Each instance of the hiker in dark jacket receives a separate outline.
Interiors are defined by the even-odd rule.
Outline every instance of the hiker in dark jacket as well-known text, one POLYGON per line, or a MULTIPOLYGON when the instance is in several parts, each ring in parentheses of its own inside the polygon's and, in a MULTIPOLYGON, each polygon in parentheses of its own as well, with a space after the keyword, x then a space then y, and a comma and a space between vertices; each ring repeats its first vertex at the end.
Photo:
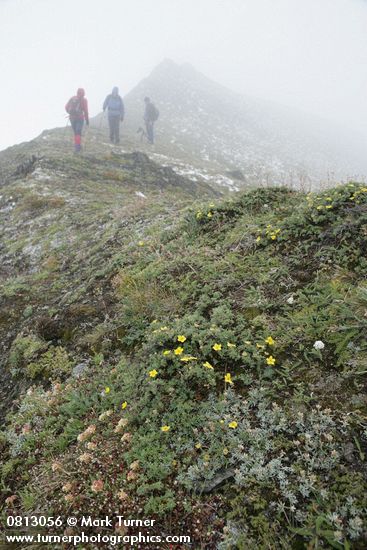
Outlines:
POLYGON ((65 107, 65 109, 69 115, 69 117, 74 134, 74 144, 75 152, 80 152, 81 148, 81 137, 84 121, 88 127, 89 123, 88 103, 85 97, 85 92, 83 88, 78 88, 76 96, 71 97, 65 107))
POLYGON ((105 100, 103 106, 103 112, 107 109, 108 113, 108 117, 110 132, 110 139, 112 143, 118 144, 120 141, 120 122, 122 122, 124 117, 124 106, 123 101, 119 94, 119 89, 116 87, 114 87, 111 94, 108 95, 105 100))
POLYGON ((146 132, 149 143, 154 144, 154 124, 158 118, 159 114, 158 110, 151 101, 149 97, 144 97, 145 106, 144 119, 146 128, 146 132))

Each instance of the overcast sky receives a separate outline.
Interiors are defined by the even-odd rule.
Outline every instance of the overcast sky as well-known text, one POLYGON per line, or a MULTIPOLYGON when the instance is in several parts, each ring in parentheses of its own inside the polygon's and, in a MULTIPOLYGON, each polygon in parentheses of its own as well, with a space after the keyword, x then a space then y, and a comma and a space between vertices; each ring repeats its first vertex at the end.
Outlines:
POLYGON ((0 0, 0 149, 37 136, 43 129, 66 125, 64 106, 77 87, 85 87, 92 115, 97 114, 106 95, 116 84, 124 94, 166 57, 178 62, 189 62, 206 75, 235 90, 300 108, 352 127, 367 136, 367 0, 107 0, 0 0))

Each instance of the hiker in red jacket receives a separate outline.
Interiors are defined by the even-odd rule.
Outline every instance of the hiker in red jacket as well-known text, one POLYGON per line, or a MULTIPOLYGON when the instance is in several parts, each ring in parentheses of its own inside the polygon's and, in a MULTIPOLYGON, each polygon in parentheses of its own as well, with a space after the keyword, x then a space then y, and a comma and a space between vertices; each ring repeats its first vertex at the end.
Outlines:
POLYGON ((71 97, 65 107, 70 119, 71 125, 74 132, 74 142, 75 152, 80 152, 81 148, 81 137, 84 121, 88 127, 89 125, 88 103, 85 97, 85 92, 83 88, 78 88, 76 96, 71 97))

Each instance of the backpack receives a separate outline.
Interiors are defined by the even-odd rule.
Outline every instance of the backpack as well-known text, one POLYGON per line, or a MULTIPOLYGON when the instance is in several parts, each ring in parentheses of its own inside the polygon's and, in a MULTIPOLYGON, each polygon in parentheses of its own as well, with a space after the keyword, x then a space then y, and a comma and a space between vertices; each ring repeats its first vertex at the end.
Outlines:
POLYGON ((151 109, 150 116, 152 121, 155 122, 158 120, 159 116, 159 110, 154 106, 156 105, 151 104, 151 109))
POLYGON ((83 114, 83 110, 81 102, 81 99, 76 96, 71 98, 68 104, 68 108, 67 112, 72 116, 82 116, 83 114))
POLYGON ((112 111, 120 111, 122 106, 122 100, 120 96, 113 96, 112 93, 109 97, 108 102, 108 109, 112 111))

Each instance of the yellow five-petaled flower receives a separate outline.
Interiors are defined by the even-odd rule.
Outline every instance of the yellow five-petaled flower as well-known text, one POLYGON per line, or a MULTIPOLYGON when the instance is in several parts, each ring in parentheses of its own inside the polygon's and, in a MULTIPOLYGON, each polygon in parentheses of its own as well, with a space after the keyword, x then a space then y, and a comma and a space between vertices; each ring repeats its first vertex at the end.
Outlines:
POLYGON ((123 410, 126 409, 127 405, 127 402, 126 401, 122 403, 121 407, 123 410))
POLYGON ((166 425, 165 425, 161 427, 161 431, 164 432, 168 432, 170 430, 170 426, 166 425))
POLYGON ((158 372, 156 369, 152 369, 154 370, 149 371, 149 375, 151 378, 155 378, 157 376, 158 372))
POLYGON ((110 391, 110 387, 106 387, 105 389, 105 393, 107 394, 110 393, 111 389, 110 391))
POLYGON ((178 347, 174 350, 174 354, 176 355, 180 355, 182 354, 184 350, 183 348, 179 346, 180 347, 178 347))
POLYGON ((236 421, 233 421, 228 424, 229 428, 233 429, 237 428, 238 424, 236 421))
POLYGON ((186 341, 186 337, 183 335, 178 335, 177 340, 182 343, 186 341))
POLYGON ((267 356, 266 363, 269 365, 275 365, 276 360, 275 359, 271 354, 268 358, 267 356))
POLYGON ((214 369, 214 368, 207 360, 204 364, 203 362, 203 366, 209 369, 214 369))
POLYGON ((220 351, 222 349, 222 345, 217 343, 216 342, 213 346, 213 350, 216 351, 220 351))
POLYGON ((270 336, 266 338, 265 341, 267 344, 271 346, 275 344, 275 343, 274 339, 270 336))

